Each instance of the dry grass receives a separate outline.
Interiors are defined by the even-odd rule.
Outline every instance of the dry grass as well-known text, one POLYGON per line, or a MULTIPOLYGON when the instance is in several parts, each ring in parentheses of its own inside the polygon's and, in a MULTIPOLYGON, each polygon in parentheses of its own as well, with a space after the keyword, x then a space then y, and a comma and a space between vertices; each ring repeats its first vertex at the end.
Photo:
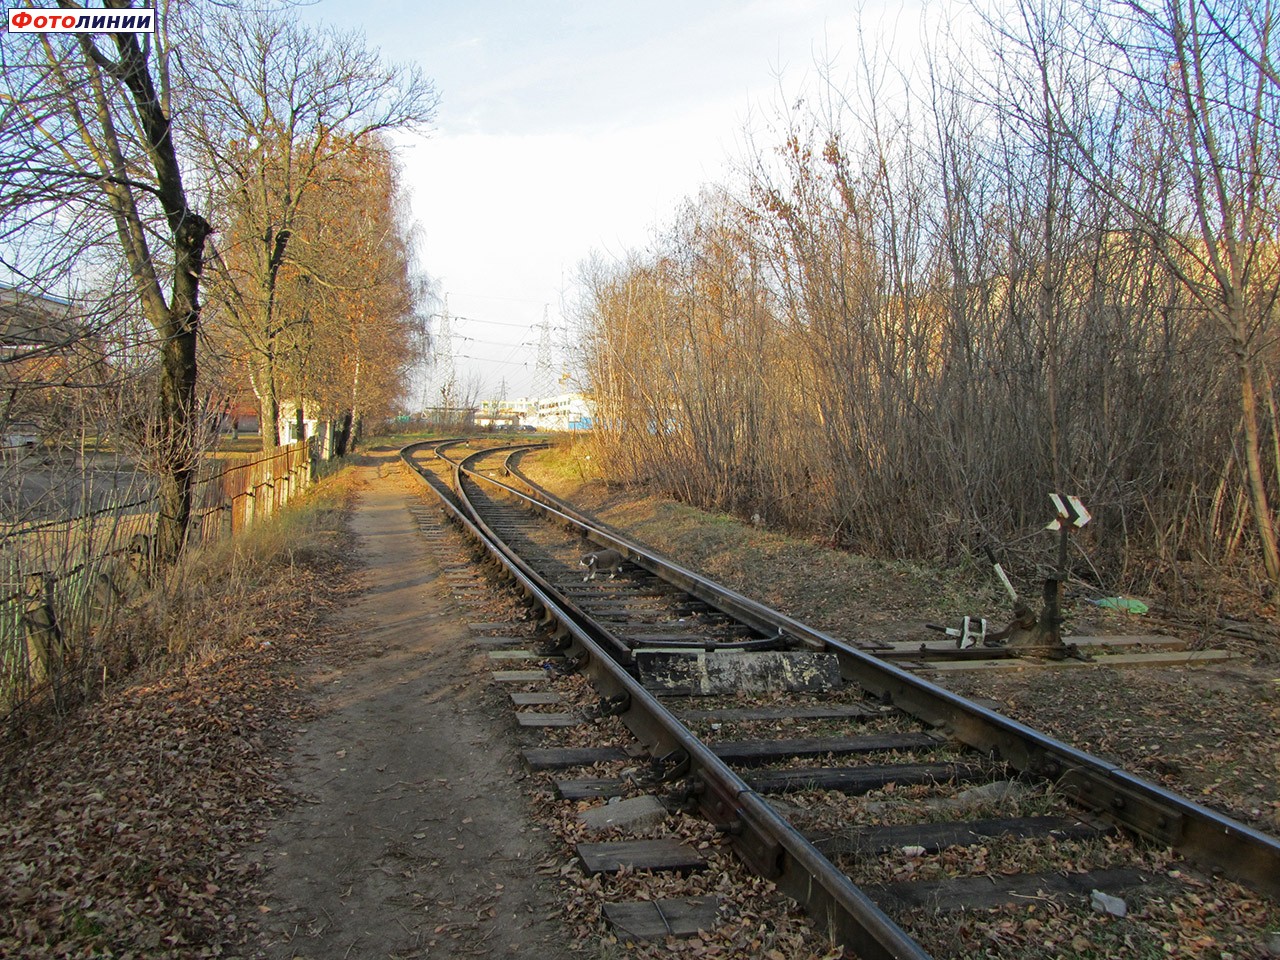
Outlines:
POLYGON ((987 565, 956 566, 944 572, 903 561, 880 560, 849 553, 816 539, 795 537, 768 527, 748 524, 733 516, 711 513, 638 490, 579 475, 583 446, 562 446, 525 458, 522 468, 531 478, 637 540, 737 590, 819 628, 850 639, 937 639, 923 628, 926 621, 950 623, 965 615, 984 615, 998 620, 1008 603, 987 565))
MULTIPOLYGON (((63 714, 76 699, 93 699, 136 677, 151 677, 219 655, 221 651, 291 630, 290 622, 309 619, 314 587, 302 585, 311 579, 298 576, 300 570, 339 563, 348 540, 341 520, 349 509, 356 487, 355 471, 344 470, 321 481, 281 513, 239 535, 191 551, 148 590, 116 607, 92 632, 85 661, 94 665, 79 690, 65 692, 57 708, 63 714)), ((21 716, 10 717, 11 733, 22 739, 52 720, 36 703, 21 716)))
MULTIPOLYGON (((355 491, 355 472, 347 470, 325 479, 279 515, 250 528, 243 534, 190 554, 166 575, 163 582, 139 603, 134 624, 144 628, 143 647, 170 658, 201 659, 229 645, 235 645, 264 632, 263 611, 289 611, 310 599, 296 576, 298 569, 336 562, 349 539, 341 524, 355 491)), ((288 612, 278 628, 287 629, 288 612)))

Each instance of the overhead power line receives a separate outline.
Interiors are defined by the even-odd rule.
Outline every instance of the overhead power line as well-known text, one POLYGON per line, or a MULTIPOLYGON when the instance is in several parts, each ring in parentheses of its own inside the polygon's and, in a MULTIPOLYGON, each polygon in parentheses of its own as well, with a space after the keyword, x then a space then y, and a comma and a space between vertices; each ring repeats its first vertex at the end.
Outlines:
MULTIPOLYGON (((450 322, 473 322, 525 330, 542 329, 543 323, 521 323, 505 321, 500 321, 455 315, 447 315, 450 322)), ((560 332, 566 331, 567 327, 556 325, 550 329, 560 332)), ((436 313, 428 316, 438 319, 442 318, 444 315, 436 313)))
POLYGON ((454 355, 459 359, 465 359, 488 363, 501 364, 513 366, 519 366, 527 368, 530 365, 526 362, 507 360, 501 360, 462 354, 454 355))

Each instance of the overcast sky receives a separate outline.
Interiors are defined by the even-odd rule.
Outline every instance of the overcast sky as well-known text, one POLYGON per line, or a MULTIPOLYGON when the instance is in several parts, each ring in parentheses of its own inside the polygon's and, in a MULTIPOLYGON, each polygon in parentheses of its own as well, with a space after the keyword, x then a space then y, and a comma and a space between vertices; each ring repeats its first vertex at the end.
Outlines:
MULTIPOLYGON (((594 251, 611 258, 645 247, 657 227, 705 183, 724 181, 729 163, 740 156, 748 117, 776 109, 781 90, 794 91, 820 60, 856 50, 857 4, 832 0, 556 0, 450 0, 446 2, 319 0, 307 13, 308 18, 360 30, 390 61, 416 61, 434 81, 443 101, 433 133, 405 143, 402 158, 415 217, 422 229, 421 265, 447 299, 452 322, 455 367, 462 377, 482 385, 482 397, 496 396, 505 378, 510 398, 532 394, 539 325, 547 312, 558 348, 564 341, 562 307, 572 298, 576 269, 594 251)), ((916 32, 919 16, 902 3, 863 3, 863 22, 909 34, 916 32)), ((555 373, 571 372, 558 350, 555 373)))

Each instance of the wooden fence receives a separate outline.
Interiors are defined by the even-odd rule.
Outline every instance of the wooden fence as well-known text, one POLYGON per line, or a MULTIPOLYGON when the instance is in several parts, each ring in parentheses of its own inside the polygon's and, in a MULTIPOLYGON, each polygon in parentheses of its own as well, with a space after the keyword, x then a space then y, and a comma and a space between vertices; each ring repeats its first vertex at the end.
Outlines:
POLYGON ((271 455, 214 461, 219 466, 216 472, 198 483, 191 531, 193 537, 205 542, 241 533, 252 524, 275 513, 310 484, 311 462, 307 443, 301 442, 277 450, 271 455))
MULTIPOLYGON (((157 512, 151 492, 140 482, 139 488, 100 508, 78 515, 0 529, 0 723, 31 703, 51 697, 58 704, 71 688, 85 684, 87 675, 100 670, 94 637, 100 625, 149 582, 152 568, 151 546, 157 512)), ((305 441, 268 453, 206 460, 193 490, 193 513, 188 532, 188 545, 196 546, 243 533, 248 527, 274 514, 308 487, 312 479, 312 461, 305 441)))

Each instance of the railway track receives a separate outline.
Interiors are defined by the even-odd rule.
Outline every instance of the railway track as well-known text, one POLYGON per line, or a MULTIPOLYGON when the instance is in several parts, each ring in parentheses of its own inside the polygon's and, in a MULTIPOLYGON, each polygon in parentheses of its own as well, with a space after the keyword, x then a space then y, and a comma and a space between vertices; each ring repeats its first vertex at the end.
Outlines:
MULTIPOLYGON (((1280 897, 1280 841, 956 695, 877 655, 816 631, 663 559, 535 489, 508 460, 512 446, 472 452, 451 441, 405 448, 402 454, 500 571, 545 613, 545 648, 527 656, 555 664, 555 672, 588 676, 597 694, 587 709, 566 709, 562 695, 544 690, 547 671, 507 670, 521 726, 564 728, 616 715, 635 739, 634 745, 527 750, 531 767, 555 770, 559 794, 572 799, 639 797, 694 809, 729 838, 737 856, 803 906, 829 939, 860 957, 927 958, 922 942, 940 914, 1041 901, 1116 916, 1136 902, 1173 904, 1204 892, 1204 875, 1222 875, 1272 900, 1280 897), (617 575, 584 579, 583 554, 611 550, 626 559, 617 575)), ((585 869, 696 869, 697 853, 660 840, 581 845, 585 869)), ((704 921, 707 903, 673 902, 657 909, 657 933, 704 921)))

